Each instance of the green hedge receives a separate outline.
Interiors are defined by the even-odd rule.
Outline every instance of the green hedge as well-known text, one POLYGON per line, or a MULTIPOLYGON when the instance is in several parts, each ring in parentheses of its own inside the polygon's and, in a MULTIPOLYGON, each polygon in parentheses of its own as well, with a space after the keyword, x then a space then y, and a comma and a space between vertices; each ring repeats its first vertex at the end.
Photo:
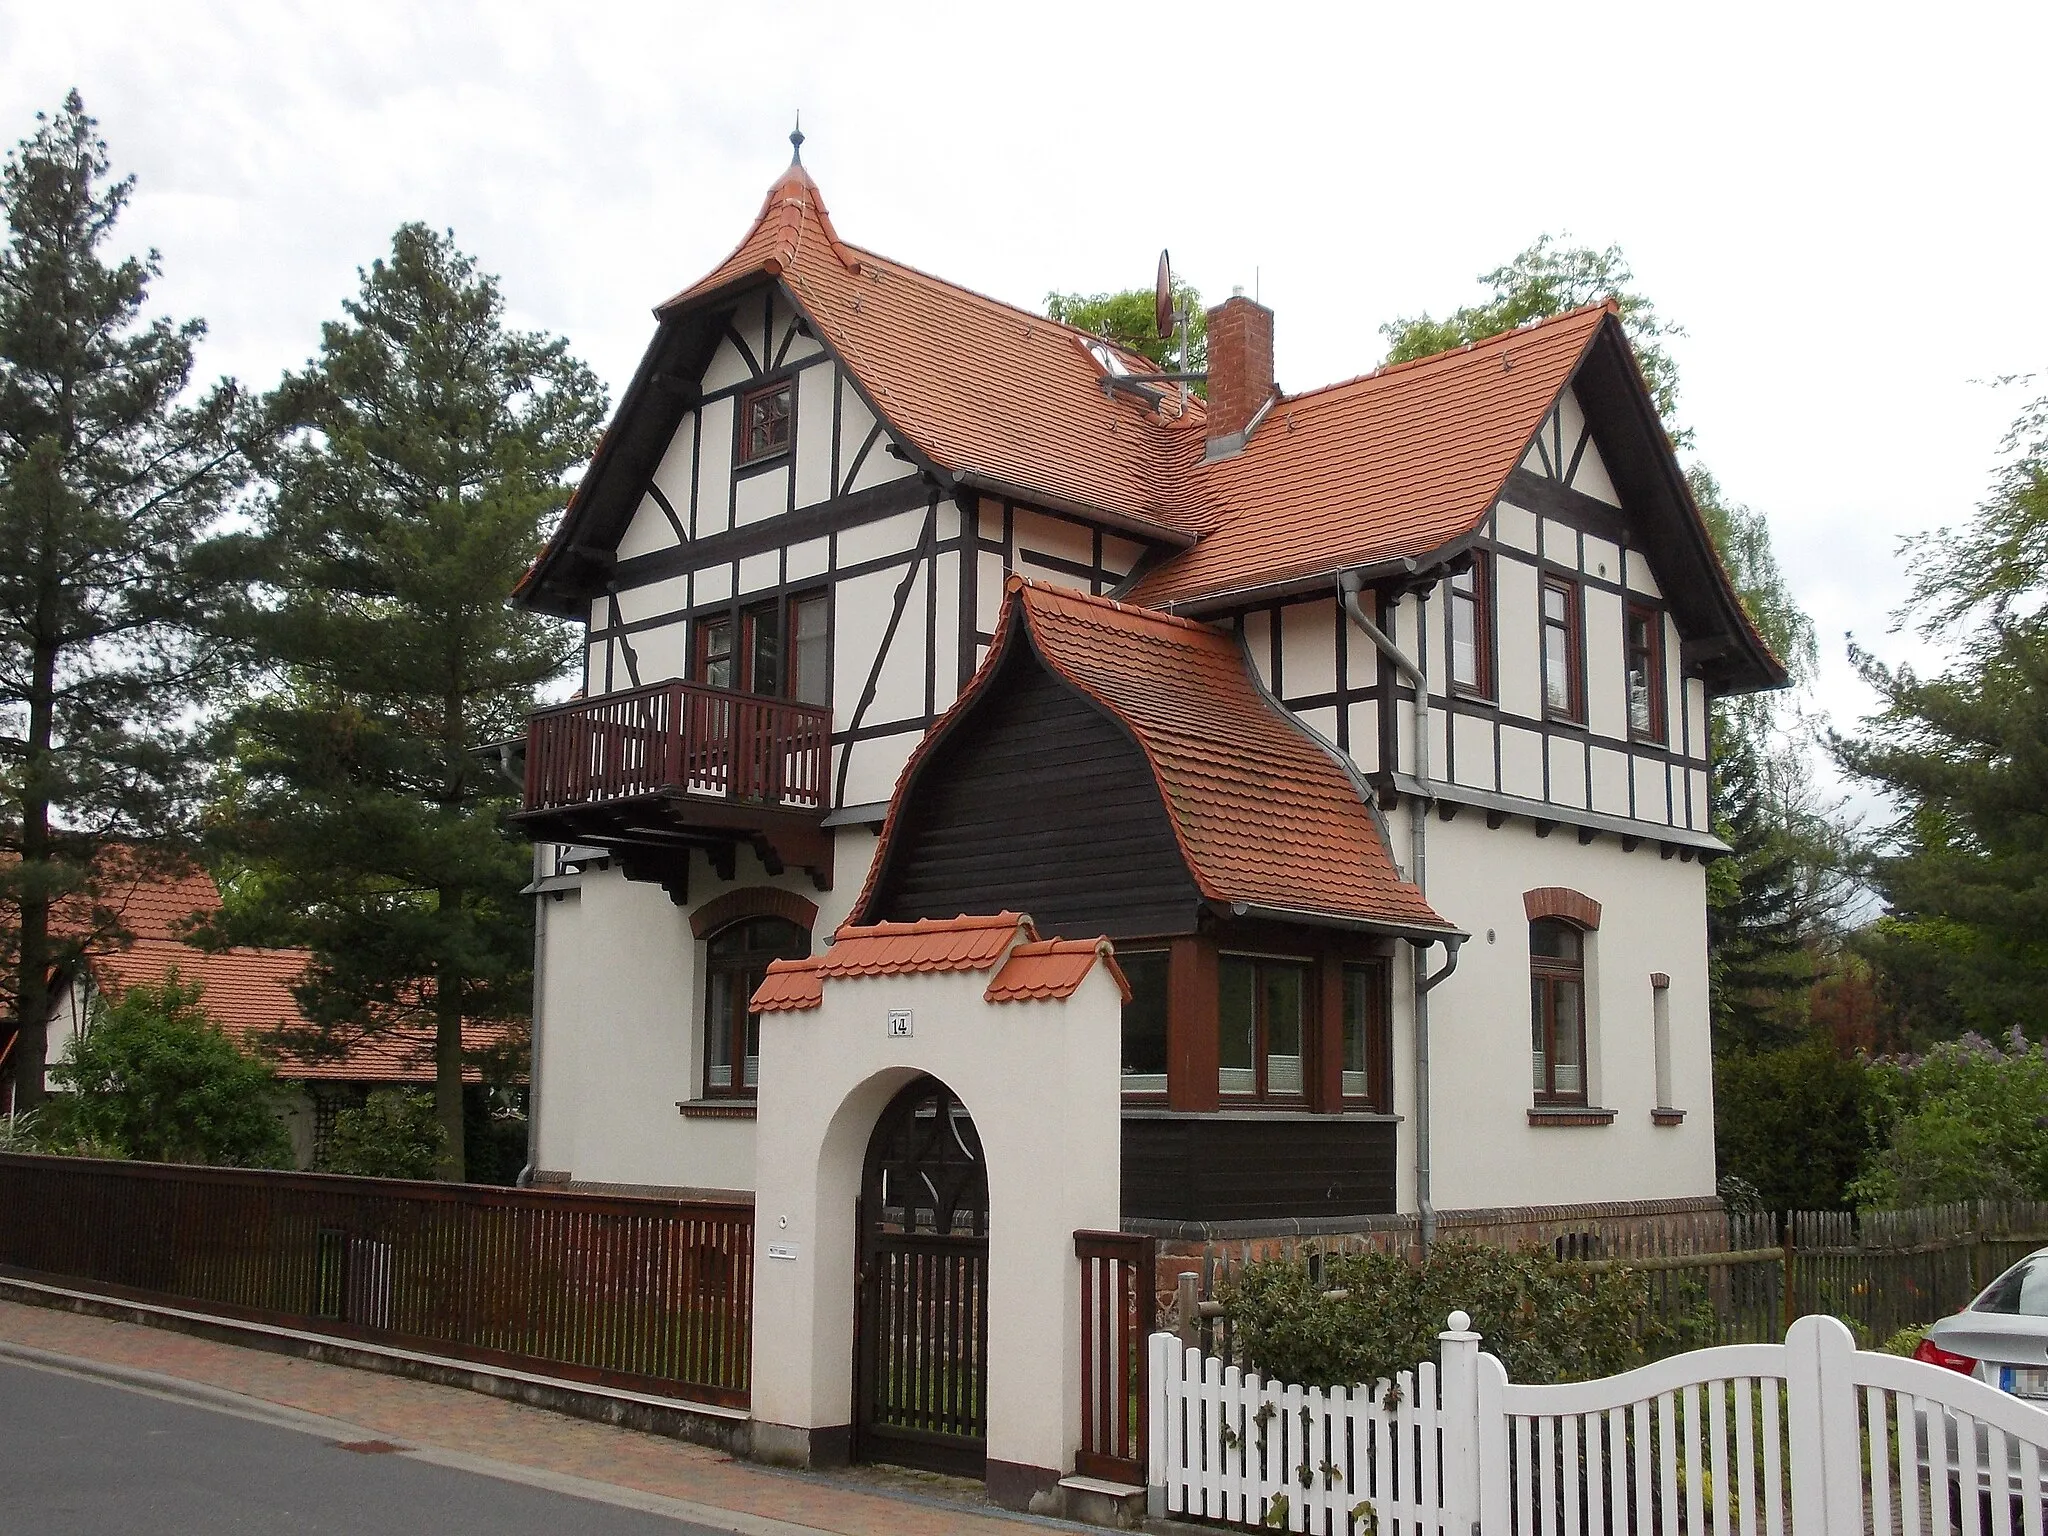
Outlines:
POLYGON ((1542 1248, 1508 1250, 1463 1243, 1440 1244, 1420 1266, 1401 1256, 1375 1253, 1325 1256, 1318 1278, 1302 1263, 1275 1259, 1245 1265, 1219 1289, 1219 1298, 1251 1366, 1269 1378, 1316 1386, 1371 1384, 1438 1356, 1437 1335, 1452 1310, 1467 1311, 1487 1350, 1503 1359, 1512 1381, 1547 1382, 1592 1379, 1628 1369, 1644 1358, 1648 1296, 1641 1275, 1558 1259, 1542 1248))

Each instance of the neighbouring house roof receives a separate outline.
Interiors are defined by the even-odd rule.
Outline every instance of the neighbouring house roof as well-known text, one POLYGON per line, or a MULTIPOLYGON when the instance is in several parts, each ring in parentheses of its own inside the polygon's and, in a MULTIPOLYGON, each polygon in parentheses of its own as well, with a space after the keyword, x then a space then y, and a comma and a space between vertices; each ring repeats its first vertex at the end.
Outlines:
MULTIPOLYGON (((394 1026, 357 1038, 336 1041, 330 1051, 295 1053, 272 1038, 278 1031, 311 1029, 292 994, 312 956, 302 949, 233 949, 211 953, 184 941, 184 934, 191 919, 220 910, 219 887, 207 872, 187 866, 141 871, 132 879, 111 881, 101 897, 101 907, 116 914, 129 943, 92 933, 84 962, 95 986, 113 998, 138 985, 161 985, 175 971, 183 982, 201 987, 201 1008, 244 1048, 268 1056, 286 1080, 430 1084, 435 1078, 435 1032, 427 1027, 394 1026)), ((464 1048, 475 1053, 506 1045, 510 1031, 501 1023, 470 1021, 464 1024, 464 1048)), ((58 912, 55 926, 81 930, 89 924, 80 912, 58 912)), ((465 1066, 465 1081, 482 1081, 478 1067, 465 1066)))
MULTIPOLYGON (((632 514, 677 422, 694 397, 675 383, 710 356, 734 300, 768 283, 780 284, 886 424, 938 482, 1088 515, 1150 540, 1161 558, 1129 594, 1148 605, 1201 610, 1313 586, 1347 569, 1452 558, 1476 530, 1564 389, 1594 368, 1611 426, 1647 464, 1634 498, 1659 525, 1645 547, 1672 572, 1673 601, 1696 633, 1726 636, 1729 651, 1711 669, 1720 688, 1776 686, 1784 677, 1742 609, 1677 468, 1611 303, 1594 304, 1473 345, 1276 401, 1240 453, 1207 461, 1203 404, 1169 391, 1105 390, 1094 337, 844 242, 810 174, 794 163, 770 188, 755 223, 724 263, 658 307, 659 330, 559 528, 519 586, 519 597, 557 612, 572 613, 632 514)), ((1150 371, 1149 360, 1117 352, 1128 371, 1150 371)))
POLYGON ((754 1013, 805 1011, 821 1006, 826 980, 966 970, 995 971, 983 996, 991 1003, 1059 999, 1071 996, 1097 962, 1107 966, 1126 1001, 1131 993, 1108 940, 1040 940, 1029 916, 1007 911, 997 914, 864 925, 843 924, 824 954, 806 959, 772 961, 749 1004, 754 1013))
POLYGON ((1029 645, 1052 671, 1121 724, 1136 741, 1152 771, 1184 862, 1204 898, 1220 904, 1439 935, 1456 932, 1395 869, 1362 788, 1329 749, 1262 692, 1236 639, 1205 624, 1012 576, 994 644, 974 680, 913 754, 898 783, 856 912, 866 913, 887 870, 893 841, 923 764, 973 709, 1013 646, 1029 645))

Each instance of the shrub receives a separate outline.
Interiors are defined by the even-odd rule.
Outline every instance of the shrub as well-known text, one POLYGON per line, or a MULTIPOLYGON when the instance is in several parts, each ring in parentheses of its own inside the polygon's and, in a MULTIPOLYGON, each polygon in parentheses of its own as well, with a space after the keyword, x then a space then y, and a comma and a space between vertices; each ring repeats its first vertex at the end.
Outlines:
POLYGON ((1825 1038, 1816 1036, 1800 1044, 1775 1050, 1726 1054, 1715 1061, 1716 1154, 1719 1176, 1749 1185, 1761 1209, 1838 1209, 1848 1203, 1848 1187, 1861 1168, 1870 1144, 1867 1071, 1861 1060, 1842 1058, 1825 1038))
POLYGON ((1438 1334, 1452 1310, 1464 1310, 1515 1381, 1544 1382, 1591 1379, 1625 1370, 1641 1359, 1638 1325, 1648 1303, 1647 1288, 1640 1275, 1563 1260, 1538 1247, 1512 1251, 1463 1243, 1439 1244, 1420 1266, 1399 1255, 1372 1253, 1327 1256, 1318 1280, 1305 1265, 1282 1260, 1260 1261, 1241 1268, 1218 1294, 1255 1368, 1273 1378, 1309 1385, 1369 1384, 1436 1357, 1438 1334))
POLYGON ((446 1147, 446 1133, 438 1121, 433 1094, 423 1091, 386 1088, 372 1091, 364 1104, 339 1112, 320 1164, 321 1171, 368 1177, 404 1179, 431 1179, 446 1147))
POLYGON ((2016 1026, 2003 1049, 1976 1033, 1932 1047, 1924 1057, 1879 1059, 1870 1068, 1870 1117, 1884 1144, 1870 1157, 1851 1192, 1861 1206, 1898 1208, 1971 1199, 2048 1199, 2048 1046, 2033 1045, 2016 1026))
POLYGON ((126 991, 116 1003, 96 1005, 89 1028, 72 1040, 50 1077, 69 1094, 48 1101, 53 1124, 38 1127, 53 1149, 84 1155, 117 1155, 152 1161, 274 1168, 291 1167, 290 1135, 277 1111, 279 1092, 270 1065, 241 1051, 202 1009, 200 988, 183 984, 174 971, 159 988, 141 984, 126 991))

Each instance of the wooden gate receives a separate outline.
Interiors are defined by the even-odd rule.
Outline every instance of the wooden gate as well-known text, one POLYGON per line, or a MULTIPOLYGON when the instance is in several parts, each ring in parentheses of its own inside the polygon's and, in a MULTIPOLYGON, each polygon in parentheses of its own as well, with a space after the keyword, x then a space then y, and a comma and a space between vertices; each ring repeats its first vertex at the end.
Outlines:
POLYGON ((855 1453, 858 1457, 974 1476, 984 1476, 986 1457, 986 1335, 988 1256, 988 1181, 979 1138, 967 1112, 950 1089, 934 1078, 922 1077, 903 1089, 882 1113, 868 1147, 862 1184, 858 1283, 855 1453))

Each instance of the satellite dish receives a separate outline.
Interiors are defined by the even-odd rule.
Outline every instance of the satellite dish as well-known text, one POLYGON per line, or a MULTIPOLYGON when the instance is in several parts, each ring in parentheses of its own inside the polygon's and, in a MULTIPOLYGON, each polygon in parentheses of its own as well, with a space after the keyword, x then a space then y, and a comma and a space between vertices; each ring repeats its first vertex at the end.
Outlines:
POLYGON ((1175 322, 1169 255, 1163 248, 1159 258, 1155 289, 1155 322, 1157 333, 1162 339, 1172 336, 1175 322))

